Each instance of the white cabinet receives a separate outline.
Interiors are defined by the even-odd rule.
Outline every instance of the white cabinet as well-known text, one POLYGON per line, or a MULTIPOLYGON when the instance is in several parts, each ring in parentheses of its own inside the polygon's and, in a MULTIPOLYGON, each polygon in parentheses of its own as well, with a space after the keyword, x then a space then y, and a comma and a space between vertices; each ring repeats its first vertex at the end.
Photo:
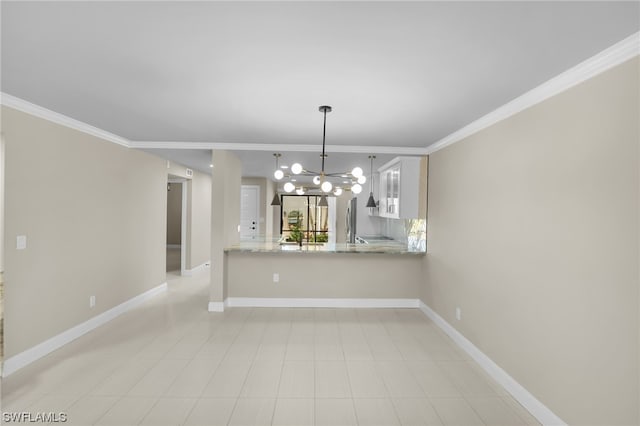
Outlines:
POLYGON ((380 178, 379 211, 379 215, 384 217, 395 218, 399 218, 399 207, 400 185, 400 164, 396 162, 396 164, 380 172, 380 178))
POLYGON ((426 157, 397 157, 380 168, 379 169, 380 176, 379 193, 379 216, 383 217, 401 219, 419 218, 424 210, 421 206, 422 202, 426 201, 426 180, 423 184, 421 168, 426 167, 426 157))

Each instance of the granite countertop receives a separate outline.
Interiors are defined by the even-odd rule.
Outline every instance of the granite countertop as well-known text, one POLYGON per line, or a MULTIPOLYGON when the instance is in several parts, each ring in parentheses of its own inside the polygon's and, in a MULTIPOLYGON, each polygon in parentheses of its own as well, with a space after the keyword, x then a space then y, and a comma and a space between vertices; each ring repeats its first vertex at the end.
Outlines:
POLYGON ((406 245, 396 241, 390 240, 388 241, 365 244, 331 243, 303 245, 302 247, 296 244, 286 243, 282 244, 276 241, 243 241, 236 245, 225 248, 225 252, 258 253, 329 253, 333 254, 344 253, 357 253, 382 254, 405 255, 424 255, 425 251, 410 250, 406 245))

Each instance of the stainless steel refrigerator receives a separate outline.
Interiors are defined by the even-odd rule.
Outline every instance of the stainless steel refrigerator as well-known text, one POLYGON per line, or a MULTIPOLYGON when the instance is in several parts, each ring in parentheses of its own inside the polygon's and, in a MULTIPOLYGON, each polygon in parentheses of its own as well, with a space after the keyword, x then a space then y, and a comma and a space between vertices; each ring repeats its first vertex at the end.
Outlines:
POLYGON ((352 244, 356 243, 356 233, 357 205, 357 198, 353 197, 348 203, 345 218, 346 216, 346 242, 352 244))

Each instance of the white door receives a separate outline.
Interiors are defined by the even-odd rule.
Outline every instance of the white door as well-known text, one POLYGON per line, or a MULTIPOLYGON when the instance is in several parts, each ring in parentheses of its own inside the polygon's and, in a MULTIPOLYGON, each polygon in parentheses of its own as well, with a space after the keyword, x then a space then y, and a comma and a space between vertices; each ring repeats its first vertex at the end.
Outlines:
POLYGON ((257 239, 260 230, 259 227, 259 186, 255 185, 241 185, 241 217, 240 223, 241 227, 240 234, 240 239, 245 240, 252 240, 257 239))

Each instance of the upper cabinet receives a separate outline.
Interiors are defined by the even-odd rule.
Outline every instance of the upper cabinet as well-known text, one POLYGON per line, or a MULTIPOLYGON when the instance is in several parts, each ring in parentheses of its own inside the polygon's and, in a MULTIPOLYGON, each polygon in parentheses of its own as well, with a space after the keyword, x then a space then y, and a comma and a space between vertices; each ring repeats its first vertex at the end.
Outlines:
POLYGON ((378 213, 380 217, 403 219, 426 218, 426 190, 427 163, 428 157, 397 157, 379 168, 379 206, 378 213))

